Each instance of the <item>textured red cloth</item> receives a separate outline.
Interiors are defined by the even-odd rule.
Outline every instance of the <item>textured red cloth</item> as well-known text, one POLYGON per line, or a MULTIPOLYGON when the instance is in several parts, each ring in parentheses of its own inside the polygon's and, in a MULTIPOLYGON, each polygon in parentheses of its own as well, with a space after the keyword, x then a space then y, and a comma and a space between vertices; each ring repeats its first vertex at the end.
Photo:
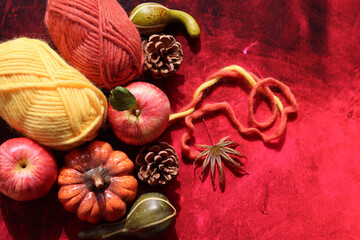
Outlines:
MULTIPOLYGON (((273 77, 281 81, 291 88, 299 106, 298 114, 289 119, 285 134, 277 141, 264 144, 260 139, 245 138, 238 133, 224 114, 206 116, 205 120, 214 143, 226 136, 243 146, 237 149, 248 157, 248 161, 244 168, 250 175, 241 176, 225 167, 225 191, 213 190, 209 173, 203 181, 199 180, 200 169, 193 171, 192 162, 181 157, 179 173, 176 181, 162 188, 150 188, 140 183, 140 191, 161 191, 167 195, 178 211, 175 227, 167 239, 358 239, 360 235, 360 160, 360 82, 360 22, 358 1, 350 0, 339 1, 335 0, 294 1, 264 0, 239 1, 217 0, 173 0, 159 2, 173 9, 184 10, 194 16, 202 30, 200 39, 190 40, 181 25, 175 25, 166 32, 174 35, 183 46, 184 60, 176 76, 162 80, 143 78, 161 87, 169 97, 173 113, 177 111, 191 101, 194 92, 207 76, 229 65, 238 64, 261 78, 273 77)), ((1 195, 0 233, 1 239, 75 239, 79 230, 91 227, 65 211, 57 199, 57 185, 42 199, 29 202, 17 202, 1 195)), ((38 0, 24 1, 2 0, 0 4, 0 36, 1 42, 22 35, 41 38, 51 42, 44 23, 46 2, 38 0)), ((206 92, 203 104, 228 101, 241 123, 247 124, 247 98, 250 90, 246 85, 233 84, 228 79, 206 92)), ((185 130, 183 122, 178 120, 160 138, 173 145, 180 155, 180 139, 185 130)), ((101 132, 99 139, 106 140, 116 149, 126 149, 133 159, 139 149, 121 144, 107 128, 101 132)), ((192 144, 211 144, 203 123, 198 121, 192 144)), ((269 108, 264 102, 258 101, 255 117, 259 121, 271 116, 269 108)), ((1 142, 18 135, 1 120, 1 142)), ((120 1, 128 14, 141 0, 126 1, 120 1)), ((60 163, 63 153, 56 153, 60 163)))

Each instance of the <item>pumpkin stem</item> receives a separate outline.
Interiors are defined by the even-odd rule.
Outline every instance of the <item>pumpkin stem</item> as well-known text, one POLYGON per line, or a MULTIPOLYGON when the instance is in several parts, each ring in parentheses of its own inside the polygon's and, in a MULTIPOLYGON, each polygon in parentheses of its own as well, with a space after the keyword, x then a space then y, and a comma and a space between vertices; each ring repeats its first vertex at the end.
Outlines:
POLYGON ((100 176, 94 176, 93 178, 96 188, 102 188, 104 186, 104 182, 100 176))
POLYGON ((91 169, 84 174, 84 182, 88 190, 94 192, 101 192, 105 190, 110 184, 110 176, 109 171, 105 168, 102 167, 99 167, 91 169))

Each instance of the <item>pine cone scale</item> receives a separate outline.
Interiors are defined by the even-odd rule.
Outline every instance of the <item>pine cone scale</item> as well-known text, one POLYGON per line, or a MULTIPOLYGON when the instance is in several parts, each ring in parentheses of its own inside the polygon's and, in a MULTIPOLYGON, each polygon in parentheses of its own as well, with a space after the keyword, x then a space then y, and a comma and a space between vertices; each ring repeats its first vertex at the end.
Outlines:
POLYGON ((145 43, 145 48, 150 52, 154 52, 152 51, 156 50, 155 43, 153 42, 148 42, 150 43, 145 43))
POLYGON ((170 35, 163 35, 161 36, 160 36, 159 40, 163 42, 166 47, 168 47, 172 44, 170 43, 173 43, 175 39, 170 35), (171 37, 168 37, 169 36, 171 37))
POLYGON ((158 62, 154 64, 157 68, 161 68, 164 64, 163 62, 158 62))
POLYGON ((165 158, 163 157, 168 157, 169 155, 170 154, 166 151, 163 150, 158 153, 161 157, 165 158))
POLYGON ((172 45, 171 47, 169 47, 167 51, 171 54, 173 54, 179 51, 180 47, 178 44, 176 44, 172 45))
POLYGON ((137 176, 142 180, 148 178, 150 175, 150 171, 148 171, 146 170, 147 166, 143 165, 145 166, 142 166, 139 172, 140 174, 137 176))
POLYGON ((151 146, 148 150, 148 151, 153 152, 156 154, 160 152, 161 148, 159 145, 155 145, 151 146))
POLYGON ((154 152, 149 152, 147 155, 146 153, 145 160, 147 163, 151 163, 153 158, 154 158, 155 154, 154 152))
POLYGON ((165 49, 165 46, 163 42, 156 42, 155 45, 155 50, 160 51, 160 53, 162 49, 165 49))

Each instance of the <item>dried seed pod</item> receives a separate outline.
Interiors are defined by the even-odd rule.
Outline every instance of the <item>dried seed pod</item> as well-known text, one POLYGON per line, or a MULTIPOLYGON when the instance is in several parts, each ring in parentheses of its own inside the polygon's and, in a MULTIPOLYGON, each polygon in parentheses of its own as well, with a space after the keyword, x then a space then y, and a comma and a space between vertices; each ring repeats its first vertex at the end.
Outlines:
POLYGON ((144 70, 151 73, 154 78, 158 78, 167 77, 178 71, 183 59, 183 53, 181 45, 172 35, 156 34, 152 34, 149 39, 142 42, 142 46, 145 56, 144 66, 144 70))

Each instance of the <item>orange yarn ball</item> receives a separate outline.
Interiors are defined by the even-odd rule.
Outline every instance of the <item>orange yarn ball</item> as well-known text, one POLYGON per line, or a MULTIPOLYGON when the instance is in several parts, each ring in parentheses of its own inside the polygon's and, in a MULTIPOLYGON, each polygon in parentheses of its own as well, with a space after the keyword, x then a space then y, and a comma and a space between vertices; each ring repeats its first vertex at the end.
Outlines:
POLYGON ((65 60, 80 71, 89 79, 98 86, 109 89, 126 83, 142 73, 143 53, 141 46, 141 41, 139 33, 135 26, 128 17, 125 11, 116 0, 49 0, 48 3, 45 18, 45 22, 52 39, 59 52, 65 60))

